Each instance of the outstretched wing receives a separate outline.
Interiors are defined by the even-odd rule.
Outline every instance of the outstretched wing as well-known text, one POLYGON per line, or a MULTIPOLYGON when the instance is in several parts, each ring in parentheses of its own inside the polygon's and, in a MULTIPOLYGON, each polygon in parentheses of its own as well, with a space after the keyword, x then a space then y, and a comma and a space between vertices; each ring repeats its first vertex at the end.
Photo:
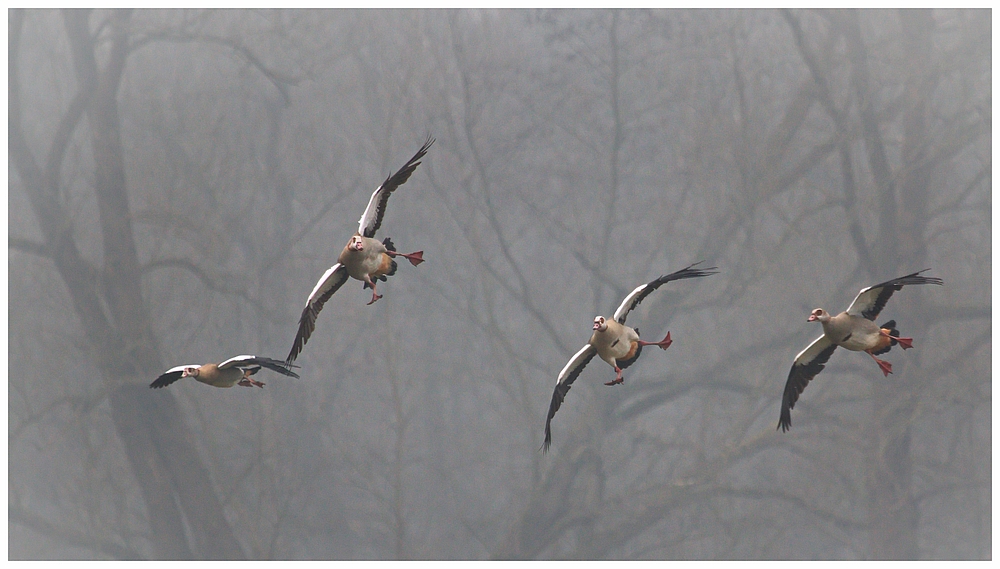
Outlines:
POLYGON ((550 422, 561 405, 571 385, 589 362, 597 353, 592 345, 588 343, 572 357, 559 374, 554 392, 551 400, 545 427, 545 437, 543 445, 543 452, 547 451, 551 443, 551 437, 550 422))
POLYGON ((426 153, 435 140, 429 136, 427 140, 417 153, 401 168, 394 174, 388 177, 372 195, 367 207, 359 221, 359 227, 358 231, 362 236, 372 238, 380 226, 390 194, 398 187, 406 182, 415 169, 420 163, 419 161, 426 153))
POLYGON ((862 289, 848 309, 847 313, 854 316, 862 316, 867 319, 874 321, 895 291, 899 291, 905 285, 934 284, 943 286, 943 281, 939 278, 918 276, 929 269, 925 269, 914 273, 862 289))
POLYGON ((289 363, 265 357, 250 355, 240 355, 229 359, 218 365, 219 369, 226 369, 231 367, 244 368, 263 367, 290 377, 299 378, 298 374, 288 369, 291 367, 297 367, 289 363))
POLYGON ((189 368, 197 368, 201 366, 201 364, 188 364, 175 367, 168 370, 159 376, 150 384, 150 388, 161 388, 169 385, 179 380, 182 376, 184 369, 189 368))
POLYGON ((799 396, 811 380, 824 369, 826 363, 837 347, 825 334, 813 342, 804 350, 797 355, 791 368, 784 390, 778 427, 784 432, 790 429, 791 424, 790 411, 794 406, 799 396))
POLYGON ((308 299, 305 307, 300 317, 299 327, 286 362, 291 363, 299 354, 315 328, 315 322, 318 314, 329 299, 348 279, 348 273, 346 267, 338 263, 326 271, 314 288, 308 299))
POLYGON ((709 267, 705 269, 698 269, 692 268, 701 263, 699 262, 671 274, 662 276, 648 283, 641 285, 632 291, 623 301, 619 307, 615 312, 613 317, 619 324, 624 324, 628 313, 632 310, 649 294, 655 290, 660 286, 670 281, 691 278, 702 277, 717 273, 716 267, 709 267))

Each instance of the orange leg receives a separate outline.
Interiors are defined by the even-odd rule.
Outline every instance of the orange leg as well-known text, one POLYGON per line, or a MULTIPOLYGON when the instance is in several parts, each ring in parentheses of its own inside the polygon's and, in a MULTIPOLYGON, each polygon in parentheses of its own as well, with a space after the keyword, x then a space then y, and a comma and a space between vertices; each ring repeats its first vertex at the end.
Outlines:
POLYGON ((906 337, 899 337, 891 336, 885 329, 881 329, 880 332, 882 335, 890 338, 896 340, 903 349, 908 349, 913 347, 912 338, 906 337))
POLYGON ((244 377, 236 385, 245 386, 257 386, 261 388, 265 385, 263 382, 256 381, 250 377, 251 373, 250 369, 244 372, 244 377))
POLYGON ((376 293, 376 285, 374 281, 370 280, 366 283, 370 285, 373 291, 373 296, 371 300, 367 304, 368 306, 372 304, 383 296, 376 293))
POLYGON ((881 360, 874 355, 870 352, 866 351, 875 361, 879 367, 886 377, 892 372, 892 368, 890 363, 886 361, 881 360))
POLYGON ((665 350, 671 345, 672 341, 669 330, 664 339, 659 342, 647 342, 640 339, 639 343, 644 346, 651 345, 657 346, 664 350, 665 350))
POLYGON ((616 379, 610 382, 606 382, 605 385, 609 385, 609 386, 623 383, 622 371, 619 367, 615 366, 616 375, 616 379))
POLYGON ((419 251, 412 253, 408 254, 404 254, 393 251, 385 251, 391 257, 402 256, 411 262, 412 265, 416 266, 420 264, 423 260, 422 255, 423 251, 419 251))

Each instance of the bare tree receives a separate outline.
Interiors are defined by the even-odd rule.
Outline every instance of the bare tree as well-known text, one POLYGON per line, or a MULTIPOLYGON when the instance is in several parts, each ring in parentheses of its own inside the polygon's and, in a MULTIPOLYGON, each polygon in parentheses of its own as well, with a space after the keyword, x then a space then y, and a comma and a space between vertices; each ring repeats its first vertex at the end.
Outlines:
POLYGON ((990 558, 990 25, 987 11, 642 10, 182 11, 12 12, 9 23, 10 287, 10 511, 12 556, 44 558, 49 545, 65 557, 436 558, 990 558), (371 307, 356 282, 332 296, 299 360, 301 380, 270 380, 265 390, 216 390, 192 383, 153 393, 144 387, 171 359, 287 351, 304 298, 343 248, 372 190, 431 133, 438 141, 389 205, 381 235, 426 254, 421 267, 400 266, 371 307), (819 332, 804 320, 813 307, 846 305, 862 286, 929 266, 946 286, 898 293, 888 308, 918 349, 890 353, 896 373, 886 378, 849 353, 837 353, 796 404, 793 431, 775 431, 781 393, 792 358, 819 332), (670 350, 645 352, 618 387, 604 387, 609 367, 588 365, 553 422, 553 446, 540 453, 545 416, 558 371, 589 336, 593 315, 609 313, 634 286, 697 260, 720 267, 719 275, 660 287, 628 319, 647 338, 673 332, 670 350))
MULTIPOLYGON (((53 87, 63 94, 56 113, 37 115, 41 109, 25 100, 23 66, 40 55, 23 53, 38 42, 33 34, 53 32, 55 13, 14 11, 9 22, 9 152, 18 187, 27 197, 41 237, 9 236, 10 249, 39 256, 51 263, 70 298, 79 326, 82 350, 102 379, 103 393, 135 483, 141 491, 151 555, 160 558, 241 558, 246 556, 228 521, 208 470, 194 445, 196 437, 189 429, 172 394, 150 393, 146 384, 165 367, 142 282, 145 273, 167 266, 187 269, 209 287, 225 290, 224 277, 202 268, 188 258, 159 259, 143 264, 136 243, 118 98, 129 60, 136 51, 159 36, 162 30, 144 30, 129 11, 65 10, 61 15, 65 32, 62 50, 47 55, 66 58, 74 80, 57 75, 53 87), (88 199, 97 214, 96 227, 76 214, 77 200, 88 199), (26 123, 48 122, 40 141, 38 129, 26 130, 26 123), (93 193, 87 199, 78 192, 81 186, 93 193)), ((59 522, 40 517, 24 507, 16 493, 12 497, 11 522, 25 524, 40 532, 57 534, 69 531, 59 522)), ((132 543, 123 553, 110 546, 90 545, 98 555, 147 555, 132 543)), ((55 70, 62 64, 43 62, 55 70)), ((77 540, 87 545, 86 533, 77 540)))

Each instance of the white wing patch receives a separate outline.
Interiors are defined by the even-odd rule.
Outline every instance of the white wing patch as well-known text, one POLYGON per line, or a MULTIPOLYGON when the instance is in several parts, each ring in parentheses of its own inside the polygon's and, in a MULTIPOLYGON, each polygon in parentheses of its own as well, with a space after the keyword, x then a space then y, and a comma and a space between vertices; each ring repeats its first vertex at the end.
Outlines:
POLYGON ((824 350, 831 345, 830 339, 824 334, 815 340, 795 357, 794 364, 799 365, 806 365, 813 360, 824 350))
POLYGON ((317 296, 319 296, 321 291, 334 274, 343 266, 339 262, 326 271, 319 280, 312 291, 307 300, 306 306, 309 306, 317 296))
POLYGON ((623 301, 614 314, 613 318, 616 322, 619 321, 622 316, 627 314, 631 309, 631 304, 637 295, 638 296, 648 285, 648 283, 639 286, 632 291, 623 301))
POLYGON ((362 235, 366 235, 366 230, 371 224, 374 219, 377 215, 378 193, 384 188, 381 186, 374 191, 366 208, 363 214, 359 220, 359 226, 358 233, 362 235))
POLYGON ((581 362, 594 347, 588 343, 573 356, 568 362, 559 374, 557 380, 557 385, 561 384, 565 378, 569 376, 574 369, 579 366, 581 362))
POLYGON ((223 362, 217 366, 221 369, 224 369, 235 366, 238 367, 241 362, 245 362, 249 365, 256 365, 251 363, 252 361, 257 359, 257 357, 253 355, 240 355, 229 359, 223 362))
POLYGON ((847 313, 853 316, 863 316, 863 312, 873 307, 881 291, 881 287, 870 287, 862 289, 847 310, 847 313))
POLYGON ((164 375, 177 372, 182 372, 188 368, 199 368, 203 364, 187 364, 185 365, 177 366, 170 369, 164 372, 160 375, 164 375))

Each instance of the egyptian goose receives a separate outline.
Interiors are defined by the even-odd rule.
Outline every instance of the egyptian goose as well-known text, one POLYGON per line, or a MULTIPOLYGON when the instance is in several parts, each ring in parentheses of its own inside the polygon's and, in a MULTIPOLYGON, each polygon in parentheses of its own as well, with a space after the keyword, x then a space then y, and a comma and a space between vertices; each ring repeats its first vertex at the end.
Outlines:
POLYGON ((364 283, 363 288, 371 288, 373 293, 369 306, 383 296, 376 293, 377 280, 385 281, 396 272, 397 265, 393 258, 397 256, 405 257, 414 267, 423 262, 422 251, 406 254, 398 253, 389 238, 380 242, 373 238, 381 224, 390 194, 408 179, 435 140, 429 136, 423 146, 403 167, 389 177, 374 191, 364 212, 359 221, 359 229, 351 238, 338 257, 338 262, 324 273, 313 289, 302 312, 297 333, 286 361, 290 363, 298 356, 314 329, 317 316, 331 296, 351 277, 364 283))
POLYGON ((633 290, 623 301, 615 312, 612 321, 601 315, 594 318, 593 333, 587 344, 572 357, 559 374, 548 412, 545 428, 545 438, 542 451, 547 451, 551 443, 550 422, 560 407, 571 385, 594 356, 598 355, 616 370, 616 378, 604 385, 614 385, 623 383, 622 371, 638 359, 643 346, 654 345, 666 350, 672 342, 669 330, 663 340, 656 342, 647 342, 640 339, 638 330, 625 325, 627 315, 648 295, 662 285, 673 280, 702 277, 717 273, 716 268, 694 269, 696 263, 685 268, 642 285, 633 290))
POLYGON ((892 294, 906 285, 944 284, 940 278, 918 276, 929 268, 862 289, 846 311, 834 316, 821 308, 814 309, 806 321, 822 323, 824 333, 795 357, 784 390, 778 427, 784 432, 790 429, 791 423, 790 412, 804 388, 822 369, 838 346, 854 351, 864 351, 872 357, 886 377, 892 372, 891 364, 875 356, 888 352, 897 343, 904 349, 912 348, 912 338, 900 337, 894 319, 878 326, 874 322, 892 294))
POLYGON ((191 364, 174 367, 166 371, 150 384, 150 388, 161 388, 167 386, 184 377, 192 377, 198 381, 215 387, 228 388, 234 385, 263 387, 264 383, 255 380, 249 377, 264 367, 291 377, 298 378, 298 374, 288 369, 289 364, 269 358, 250 355, 238 355, 219 364, 210 363, 202 365, 191 364))

